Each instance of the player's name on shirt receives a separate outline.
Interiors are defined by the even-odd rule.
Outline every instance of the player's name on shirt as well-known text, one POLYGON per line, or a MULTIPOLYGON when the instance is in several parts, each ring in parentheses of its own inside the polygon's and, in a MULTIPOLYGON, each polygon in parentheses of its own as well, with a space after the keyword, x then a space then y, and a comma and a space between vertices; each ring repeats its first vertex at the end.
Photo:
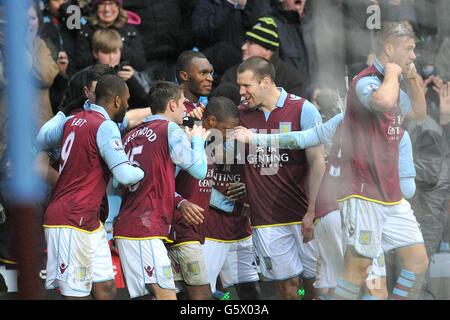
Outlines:
POLYGON ((81 127, 88 122, 88 120, 81 118, 73 118, 72 122, 71 122, 70 126, 74 126, 81 127))
POLYGON ((137 130, 132 134, 128 136, 126 140, 124 142, 124 146, 127 146, 128 143, 137 137, 141 137, 144 136, 149 140, 147 141, 152 142, 156 140, 157 136, 155 132, 150 128, 146 126, 143 127, 137 130))

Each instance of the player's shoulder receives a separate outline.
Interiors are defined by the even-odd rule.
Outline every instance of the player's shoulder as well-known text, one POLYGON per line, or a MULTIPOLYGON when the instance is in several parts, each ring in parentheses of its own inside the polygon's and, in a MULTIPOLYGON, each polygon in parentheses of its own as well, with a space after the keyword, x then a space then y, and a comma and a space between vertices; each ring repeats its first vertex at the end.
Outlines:
POLYGON ((288 93, 286 101, 289 102, 295 102, 305 100, 305 98, 299 96, 291 93, 288 93))
POLYGON ((288 92, 285 100, 283 104, 285 106, 292 106, 301 107, 303 106, 306 99, 302 97, 288 92))

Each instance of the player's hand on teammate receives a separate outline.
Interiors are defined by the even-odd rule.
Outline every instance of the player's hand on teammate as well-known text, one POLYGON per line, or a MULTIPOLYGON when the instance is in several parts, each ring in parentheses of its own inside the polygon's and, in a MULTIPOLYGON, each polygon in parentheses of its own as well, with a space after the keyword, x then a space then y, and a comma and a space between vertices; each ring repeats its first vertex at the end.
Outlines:
POLYGON ((204 209, 197 205, 193 203, 186 200, 181 202, 179 209, 183 217, 188 223, 193 225, 197 225, 203 222, 204 218, 203 214, 204 210, 204 209))
POLYGON ((186 134, 190 139, 195 136, 195 137, 199 137, 206 141, 210 133, 210 131, 206 131, 201 125, 199 126, 198 126, 194 124, 192 128, 186 127, 185 128, 185 132, 186 134))
POLYGON ((196 107, 195 109, 188 113, 188 117, 193 118, 200 120, 202 120, 203 114, 204 112, 204 108, 202 107, 196 107))
POLYGON ((232 138, 242 143, 250 143, 250 140, 251 142, 253 136, 253 132, 251 130, 241 126, 237 126, 239 127, 235 127, 233 131, 232 138))
POLYGON ((226 194, 230 199, 235 201, 244 198, 246 195, 246 186, 244 183, 240 182, 232 182, 234 183, 230 183, 227 191, 226 194))
POLYGON ((314 236, 314 215, 315 217, 314 211, 308 211, 305 215, 302 221, 301 227, 301 231, 303 236, 303 242, 305 243, 310 241, 313 240, 314 236))

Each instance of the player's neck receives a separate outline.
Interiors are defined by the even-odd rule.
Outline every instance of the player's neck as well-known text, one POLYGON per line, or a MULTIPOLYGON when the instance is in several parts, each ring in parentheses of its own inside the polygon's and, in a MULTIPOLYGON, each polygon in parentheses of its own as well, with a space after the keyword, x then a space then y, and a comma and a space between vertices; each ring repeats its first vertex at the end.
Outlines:
POLYGON ((104 109, 110 118, 111 119, 113 119, 114 115, 114 111, 113 113, 114 108, 112 107, 107 103, 106 102, 97 100, 98 101, 94 104, 104 109))
POLYGON ((184 95, 186 99, 187 99, 191 102, 193 103, 197 103, 198 102, 200 97, 192 92, 190 91, 185 89, 184 91, 184 95))
POLYGON ((281 94, 281 93, 276 86, 273 86, 268 89, 268 91, 266 95, 266 99, 263 101, 259 107, 260 110, 266 112, 270 112, 274 110, 281 94))
POLYGON ((375 58, 379 61, 379 62, 383 68, 384 68, 386 64, 390 62, 388 57, 384 54, 381 54, 375 58))

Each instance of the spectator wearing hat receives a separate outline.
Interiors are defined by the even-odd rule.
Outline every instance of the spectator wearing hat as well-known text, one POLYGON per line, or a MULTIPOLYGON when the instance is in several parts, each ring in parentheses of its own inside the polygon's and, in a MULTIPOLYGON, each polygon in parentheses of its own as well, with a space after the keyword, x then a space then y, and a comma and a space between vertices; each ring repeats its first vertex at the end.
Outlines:
MULTIPOLYGON (((294 72, 295 68, 280 59, 278 50, 280 46, 277 25, 275 21, 272 17, 261 17, 258 21, 245 35, 246 40, 242 47, 242 60, 244 61, 253 56, 258 56, 269 60, 273 65, 275 69, 275 82, 277 86, 282 87, 288 92, 299 96, 303 96, 304 82, 304 75, 299 72, 294 72)), ((238 65, 235 65, 226 71, 222 78, 221 83, 228 82, 236 83, 237 71, 238 65)))
POLYGON ((77 43, 76 47, 77 67, 81 69, 93 64, 94 60, 91 44, 93 33, 99 29, 116 29, 120 34, 123 42, 122 55, 122 61, 128 61, 131 66, 138 71, 142 71, 145 66, 145 54, 141 38, 136 28, 132 25, 128 24, 128 14, 122 7, 122 0, 93 0, 91 4, 93 8, 93 15, 88 18, 89 22, 82 27, 76 39, 77 43))
POLYGON ((269 11, 270 7, 267 1, 255 0, 200 0, 192 14, 192 32, 195 39, 195 43, 199 50, 205 54, 214 66, 214 70, 219 81, 224 72, 235 64, 239 64, 241 54, 240 50, 242 45, 245 41, 245 32, 250 29, 257 21, 259 17, 263 16, 269 11))

